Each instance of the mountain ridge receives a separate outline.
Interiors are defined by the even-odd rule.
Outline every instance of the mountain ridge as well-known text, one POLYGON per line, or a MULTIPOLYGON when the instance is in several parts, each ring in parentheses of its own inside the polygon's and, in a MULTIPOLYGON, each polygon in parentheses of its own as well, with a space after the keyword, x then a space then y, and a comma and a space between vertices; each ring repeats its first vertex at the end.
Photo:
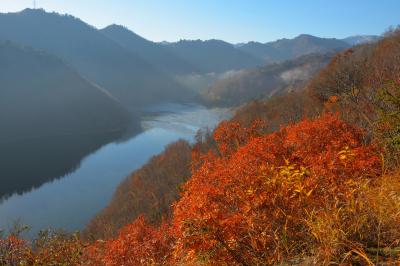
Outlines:
POLYGON ((131 109, 144 104, 171 99, 171 95, 175 94, 184 98, 185 93, 184 88, 173 80, 152 67, 149 63, 125 49, 117 43, 104 35, 94 27, 70 15, 61 15, 57 13, 49 13, 42 10, 27 9, 17 13, 0 14, 0 40, 8 40, 48 52, 62 58, 76 69, 81 75, 103 87, 127 107, 131 109), (158 95, 157 100, 149 94, 158 95))
MULTIPOLYGON (((24 104, 19 104, 19 108, 25 108, 34 101, 38 101, 37 108, 44 108, 44 101, 56 108, 61 107, 51 103, 51 99, 45 98, 52 94, 60 100, 64 100, 60 104, 68 103, 75 107, 81 106, 87 109, 92 108, 91 114, 100 113, 95 116, 91 116, 92 120, 81 124, 81 126, 91 127, 92 124, 98 128, 108 128, 106 121, 111 123, 111 128, 125 126, 129 115, 128 111, 123 108, 112 95, 108 92, 83 78, 72 68, 65 64, 63 60, 42 51, 37 51, 30 47, 26 47, 15 44, 11 42, 0 42, 0 56, 1 60, 0 65, 1 73, 0 75, 2 96, 0 100, 2 103, 0 108, 12 107, 16 102, 16 97, 20 97, 20 100, 25 100, 24 104), (106 118, 114 114, 120 116, 122 119, 111 118, 113 119, 106 118), (43 95, 34 99, 33 95, 42 92, 43 95), (5 97, 12 94, 13 102, 5 97), (17 77, 21 75, 25 78, 23 80, 17 77), (33 96, 28 98, 27 93, 33 96), (99 121, 93 120, 95 117, 99 121), (63 96, 59 95, 63 92, 63 96), (101 110, 97 110, 100 106, 101 110)), ((76 108, 72 108, 68 111, 74 112, 78 112, 82 109, 76 108)), ((10 113, 6 111, 7 117, 2 118, 3 123, 9 117, 10 113)), ((81 119, 84 114, 84 112, 78 115, 81 119)), ((0 132, 4 134, 4 129, 0 132)), ((70 121, 76 123, 77 121, 70 121)))
POLYGON ((161 44, 155 43, 142 37, 124 26, 120 25, 112 24, 100 30, 104 35, 113 40, 131 52, 146 60, 151 64, 164 72, 172 74, 185 74, 199 71, 196 67, 190 64, 183 59, 174 54, 166 47, 161 44))
POLYGON ((104 145, 120 137, 130 125, 138 132, 140 125, 125 108, 105 91, 78 75, 78 73, 60 59, 48 53, 8 42, 0 43, 0 162, 0 171, 3 176, 0 191, 0 198, 15 193, 21 193, 55 178, 62 176, 76 168, 84 157, 104 145), (45 162, 48 167, 41 167, 45 162))
POLYGON ((272 42, 263 43, 255 42, 249 42, 238 47, 238 49, 253 55, 264 59, 266 63, 280 62, 286 60, 293 59, 300 56, 315 53, 323 53, 350 48, 350 45, 341 40, 333 38, 322 38, 307 34, 301 34, 292 39, 283 38, 272 42))

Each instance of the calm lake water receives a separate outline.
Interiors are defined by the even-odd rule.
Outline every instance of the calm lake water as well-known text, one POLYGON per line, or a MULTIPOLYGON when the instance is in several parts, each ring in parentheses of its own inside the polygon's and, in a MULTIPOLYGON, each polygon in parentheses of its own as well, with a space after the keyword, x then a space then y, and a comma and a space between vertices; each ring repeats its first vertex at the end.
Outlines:
POLYGON ((153 112, 142 120, 142 124, 145 129, 142 133, 126 140, 109 144, 103 147, 85 158, 77 170, 61 178, 45 184, 38 188, 21 195, 14 194, 0 203, 0 229, 7 230, 17 221, 31 228, 27 235, 32 236, 42 229, 49 228, 62 228, 69 231, 81 230, 97 212, 106 206, 110 200, 115 189, 122 179, 141 166, 152 156, 162 151, 167 144, 179 139, 184 139, 192 141, 197 130, 206 127, 213 127, 221 120, 230 116, 228 109, 207 109, 203 106, 193 105, 166 104, 166 105, 152 107, 147 110, 153 112))

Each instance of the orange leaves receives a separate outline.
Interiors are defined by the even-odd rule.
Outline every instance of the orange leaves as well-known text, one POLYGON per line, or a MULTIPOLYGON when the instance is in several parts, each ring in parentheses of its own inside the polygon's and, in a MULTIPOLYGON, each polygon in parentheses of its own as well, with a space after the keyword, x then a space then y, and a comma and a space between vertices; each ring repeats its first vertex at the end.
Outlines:
POLYGON ((238 122, 226 121, 221 122, 215 130, 214 133, 214 138, 217 143, 218 148, 221 155, 226 156, 232 153, 237 150, 240 146, 244 145, 251 138, 263 135, 262 134, 262 131, 265 126, 265 122, 261 120, 255 120, 252 125, 248 128, 242 128, 238 122))
POLYGON ((25 241, 18 238, 12 235, 11 235, 4 239, 0 239, 0 265, 18 265, 32 261, 32 255, 28 245, 25 241))
POLYGON ((164 223, 158 228, 148 225, 145 221, 144 216, 139 216, 132 224, 128 225, 121 230, 117 238, 106 241, 98 241, 93 245, 87 248, 86 253, 86 261, 84 265, 97 265, 114 266, 124 265, 128 266, 141 265, 162 265, 166 264, 170 256, 172 243, 172 239, 168 233, 168 225, 164 223))
POLYGON ((206 257, 209 264, 227 263, 232 265, 241 264, 273 263, 279 261, 283 255, 290 256, 309 245, 307 233, 306 212, 316 211, 327 206, 332 206, 347 199, 353 188, 348 181, 377 176, 380 169, 380 161, 373 146, 364 146, 362 132, 338 119, 335 115, 327 114, 313 121, 306 120, 283 128, 279 132, 267 135, 252 133, 246 129, 242 129, 236 124, 223 123, 216 131, 216 140, 224 156, 220 157, 210 155, 185 186, 185 190, 180 201, 175 206, 173 225, 174 236, 178 239, 175 249, 180 250, 180 255, 186 263, 194 263, 200 258, 206 257), (187 258, 186 254, 196 254, 187 258))
MULTIPOLYGON (((43 243, 37 241, 34 255, 25 242, 11 237, 0 241, 0 263, 14 264, 35 259, 44 265, 54 261, 68 265, 108 266, 127 265, 264 265, 275 264, 298 257, 313 256, 323 264, 328 264, 334 256, 349 260, 349 251, 358 250, 357 256, 365 255, 363 246, 372 243, 374 248, 377 241, 388 246, 398 242, 399 200, 400 183, 397 176, 385 183, 378 178, 381 174, 381 161, 375 146, 365 144, 363 132, 339 119, 337 115, 326 114, 315 120, 304 120, 299 123, 287 126, 272 134, 262 134, 263 124, 258 122, 248 128, 242 128, 233 122, 224 122, 215 131, 215 139, 219 154, 212 151, 206 152, 200 147, 194 152, 197 161, 191 177, 182 187, 183 191, 180 200, 174 204, 172 221, 153 227, 141 216, 121 230, 116 238, 104 241, 98 241, 86 248, 79 239, 58 237, 45 237, 43 243), (386 240, 376 235, 385 231, 386 240), (373 187, 374 183, 381 187, 373 187)), ((181 164, 179 153, 172 153, 174 160, 181 164)), ((152 194, 154 190, 149 185, 147 193, 152 194)), ((172 158, 158 158, 164 163, 172 158)), ((138 185, 147 180, 143 179, 133 185, 138 185)))
POLYGON ((192 150, 190 144, 184 140, 180 140, 167 146, 161 154, 153 157, 151 160, 138 170, 134 172, 119 185, 109 205, 91 220, 85 231, 87 238, 103 239, 117 236, 120 229, 134 220, 143 213, 147 221, 151 224, 160 224, 163 216, 169 217, 172 211, 171 205, 179 196, 180 185, 190 176, 191 156, 192 150))
MULTIPOLYGON (((317 250, 318 254, 325 254, 328 261, 339 249, 337 240, 347 236, 339 223, 342 219, 350 229, 351 224, 346 221, 355 213, 348 212, 343 220, 341 208, 348 206, 356 206, 355 199, 360 195, 361 187, 372 182, 365 182, 380 175, 381 163, 374 146, 364 144, 362 131, 342 121, 334 114, 326 114, 316 120, 307 120, 281 128, 277 133, 262 134, 262 123, 255 123, 252 127, 242 128, 235 123, 225 121, 215 131, 215 138, 220 154, 210 151, 206 153, 200 149, 196 151, 199 161, 193 169, 192 177, 184 184, 180 200, 174 204, 172 223, 162 223, 160 227, 154 227, 146 223, 144 216, 140 216, 132 223, 124 227, 116 238, 104 241, 98 241, 83 250, 84 256, 80 258, 81 265, 95 266, 140 265, 257 265, 274 264, 300 256, 311 255, 317 250), (335 230, 335 234, 330 234, 330 229, 335 230)), ((57 242, 53 245, 45 245, 41 257, 54 258, 53 254, 60 254, 65 257, 80 251, 80 242, 57 242)))
POLYGON ((11 235, 4 239, 0 239, 0 265, 72 265, 81 265, 82 254, 84 246, 77 235, 69 235, 58 232, 43 231, 39 234, 38 238, 33 241, 33 243, 23 240, 11 235))
POLYGON ((325 111, 326 110, 330 112, 339 111, 340 111, 340 107, 338 105, 339 100, 339 96, 335 95, 333 95, 328 98, 328 99, 324 104, 325 111))
POLYGON ((39 238, 34 241, 34 245, 35 265, 79 265, 81 260, 82 253, 84 248, 84 245, 80 238, 78 234, 69 234, 60 232, 44 231, 39 234, 39 238))

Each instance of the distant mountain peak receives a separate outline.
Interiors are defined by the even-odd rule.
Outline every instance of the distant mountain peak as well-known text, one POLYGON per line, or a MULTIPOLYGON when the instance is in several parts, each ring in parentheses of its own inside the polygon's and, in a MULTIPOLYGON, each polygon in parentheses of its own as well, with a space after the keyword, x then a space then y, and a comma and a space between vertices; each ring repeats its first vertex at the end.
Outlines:
POLYGON ((309 34, 301 34, 299 35, 292 40, 336 40, 340 41, 339 39, 333 38, 320 37, 309 34))
POLYGON ((173 43, 171 42, 166 41, 163 41, 159 42, 159 44, 164 45, 169 45, 173 43))
MULTIPOLYGON (((134 109, 141 105, 171 98, 177 95, 182 98, 188 94, 175 92, 182 89, 182 85, 164 73, 152 64, 140 53, 131 52, 128 48, 92 26, 75 17, 68 15, 61 15, 57 13, 49 13, 42 10, 27 9, 21 13, 0 13, 0 41, 9 40, 44 51, 57 56, 78 71, 81 76, 103 87, 128 108, 134 109), (159 97, 154 97, 155 93, 159 97)), ((127 37, 137 43, 156 45, 140 38, 127 30, 128 34, 120 34, 123 38, 127 37)))
POLYGON ((129 29, 125 26, 118 24, 113 24, 109 25, 105 27, 102 29, 100 30, 105 30, 109 29, 110 31, 110 29, 115 30, 127 30, 129 29))
POLYGON ((18 13, 47 13, 43 8, 39 8, 35 9, 31 8, 27 8, 22 10, 18 13))
POLYGON ((65 17, 72 18, 76 20, 80 20, 81 21, 80 19, 69 14, 63 14, 56 12, 49 12, 42 8, 38 8, 34 9, 30 8, 27 8, 19 12, 14 13, 12 14, 30 15, 41 15, 41 16, 45 15, 50 16, 65 17))
POLYGON ((176 46, 198 46, 205 47, 209 46, 218 47, 234 47, 234 45, 225 41, 217 39, 212 39, 204 40, 198 39, 194 40, 186 39, 182 39, 175 43, 170 43, 171 45, 176 46))
POLYGON ((127 27, 122 25, 116 24, 112 24, 100 30, 101 32, 105 33, 109 33, 111 32, 119 34, 129 35, 132 37, 134 37, 143 41, 150 42, 152 42, 139 35, 134 32, 127 27))
POLYGON ((99 31, 104 31, 111 30, 123 32, 128 32, 128 33, 137 35, 136 33, 131 30, 127 27, 123 25, 117 24, 112 24, 108 26, 107 26, 99 31))
POLYGON ((296 58, 300 56, 315 53, 324 53, 348 48, 350 45, 344 41, 333 38, 324 38, 318 37, 308 34, 301 34, 292 39, 281 39, 271 42, 264 43, 250 42, 237 48, 255 57, 262 58, 267 64, 296 58))
POLYGON ((380 36, 374 35, 353 35, 355 36, 350 36, 346 38, 342 39, 342 40, 351 45, 357 45, 361 44, 374 42, 380 39, 380 36))
POLYGON ((312 38, 318 38, 318 37, 308 34, 301 34, 299 35, 294 39, 312 38))

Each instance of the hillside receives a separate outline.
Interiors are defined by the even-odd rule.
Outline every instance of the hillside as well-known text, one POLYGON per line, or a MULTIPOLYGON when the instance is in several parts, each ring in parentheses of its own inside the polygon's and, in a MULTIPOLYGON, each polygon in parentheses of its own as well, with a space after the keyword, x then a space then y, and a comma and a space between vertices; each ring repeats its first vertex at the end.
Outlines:
POLYGON ((260 118, 267 121, 278 121, 282 123, 295 123, 303 117, 314 117, 327 107, 332 111, 340 111, 342 118, 351 123, 362 127, 370 134, 376 133, 382 130, 374 127, 381 122, 378 117, 383 113, 396 110, 396 98, 399 92, 395 84, 399 81, 400 51, 400 31, 396 30, 388 33, 376 42, 363 44, 336 54, 326 66, 310 80, 304 90, 275 97, 262 101, 255 101, 248 104, 233 118, 245 126, 249 126, 252 120, 260 118), (382 101, 390 101, 383 105, 382 101))
POLYGON ((105 88, 116 98, 128 108, 132 109, 140 105, 162 101, 186 99, 188 95, 183 87, 153 67, 143 59, 128 51, 93 27, 72 16, 53 13, 48 13, 43 10, 35 10, 27 9, 17 13, 0 13, 0 40, 8 40, 48 52, 61 58, 78 70, 81 75, 105 88))
MULTIPOLYGON (((192 177, 184 184, 180 199, 173 205, 171 221, 151 226, 152 219, 141 216, 120 230, 119 235, 105 242, 96 242, 90 249, 89 261, 97 263, 112 261, 117 263, 170 265, 195 264, 201 262, 206 265, 217 265, 227 263, 231 265, 285 264, 296 265, 312 264, 327 265, 334 263, 361 264, 398 264, 399 214, 400 207, 396 202, 400 195, 399 168, 400 85, 399 80, 400 32, 392 32, 375 44, 366 44, 336 55, 331 62, 318 73, 304 90, 287 93, 261 101, 251 103, 239 110, 232 121, 222 122, 212 134, 207 133, 193 146, 192 177), (310 120, 303 117, 315 117, 310 120)), ((151 213, 151 209, 144 210, 145 214, 151 213)))
POLYGON ((282 39, 272 42, 265 43, 251 42, 239 46, 238 49, 255 57, 263 59, 265 63, 273 63, 293 59, 300 56, 315 53, 326 53, 351 47, 350 45, 344 41, 332 38, 321 38, 306 34, 302 34, 292 39, 282 39))
POLYGON ((200 40, 182 40, 178 42, 164 45, 169 48, 173 53, 198 68, 201 73, 207 73, 214 72, 219 73, 231 70, 238 70, 257 66, 262 64, 262 61, 259 57, 247 54, 235 48, 232 44, 219 40, 208 40, 204 41, 200 40))
POLYGON ((328 53, 326 54, 315 54, 303 56, 293 60, 272 64, 254 69, 244 70, 234 74, 227 78, 215 82, 203 95, 204 99, 211 104, 219 105, 236 106, 250 101, 254 99, 260 99, 267 98, 274 95, 297 90, 302 89, 311 78, 323 67, 328 64, 334 53, 328 53))
POLYGON ((109 131, 120 130, 126 126, 129 119, 129 114, 108 92, 80 77, 78 73, 59 59, 46 53, 36 51, 30 48, 26 48, 9 43, 2 43, 0 47, 0 90, 1 94, 0 101, 0 118, 2 122, 0 126, 0 139, 14 139, 46 135, 87 133, 99 131, 109 131))
POLYGON ((109 205, 92 219, 85 229, 85 235, 87 238, 94 239, 108 238, 116 236, 119 229, 128 224, 140 215, 144 214, 148 220, 156 224, 160 223, 163 217, 165 218, 171 215, 170 205, 178 199, 179 187, 190 174, 191 150, 192 148, 190 144, 184 141, 179 141, 167 146, 165 150, 162 154, 155 156, 141 168, 125 179, 117 188, 109 205))
POLYGON ((192 65, 175 55, 164 45, 149 41, 122 26, 116 25, 111 25, 101 30, 104 35, 113 40, 126 49, 142 58, 152 65, 154 67, 162 71, 171 75, 185 74, 189 74, 193 72, 198 72, 197 66, 192 65))
MULTIPOLYGON (((350 82, 359 81, 357 87, 364 92, 368 89, 378 90, 385 82, 380 78, 384 76, 392 80, 399 80, 398 71, 400 60, 398 56, 400 44, 399 38, 400 34, 395 32, 375 44, 365 44, 354 49, 335 55, 331 54, 306 56, 302 59, 313 58, 318 62, 322 57, 325 63, 320 67, 323 71, 314 73, 307 87, 302 87, 297 90, 284 93, 244 104, 236 113, 231 121, 221 123, 216 131, 200 133, 196 142, 192 147, 192 172, 196 167, 196 160, 200 160, 200 166, 202 157, 195 153, 205 154, 209 151, 216 154, 217 158, 220 156, 224 157, 223 150, 240 146, 247 142, 248 136, 253 134, 260 136, 280 131, 283 125, 296 124, 306 117, 311 118, 320 117, 323 113, 331 111, 340 112, 340 116, 350 125, 357 127, 361 125, 368 136, 362 136, 365 141, 371 141, 372 132, 375 139, 382 138, 380 131, 376 131, 375 125, 379 125, 379 113, 392 113, 398 116, 400 105, 386 103, 386 107, 381 110, 382 99, 376 98, 368 106, 360 104, 368 98, 371 102, 373 98, 365 97, 360 93, 357 101, 351 99, 345 90, 350 82), (368 115, 376 122, 371 124, 361 122, 365 118, 358 112, 368 110, 368 115), (354 80, 346 80, 350 73, 354 80), (335 100, 333 96, 338 96, 340 100, 335 100), (218 147, 218 141, 224 143, 218 147), (254 124, 258 120, 264 121, 254 124), (364 62, 364 65, 355 62, 364 62)), ((98 215, 88 227, 92 235, 99 235, 106 238, 117 233, 116 229, 121 225, 128 213, 143 213, 149 223, 160 223, 160 218, 154 219, 155 215, 159 209, 153 207, 142 209, 143 205, 136 205, 132 202, 139 202, 145 198, 150 198, 154 202, 162 202, 161 206, 165 206, 165 202, 162 197, 152 198, 151 194, 143 197, 143 192, 137 192, 137 188, 132 185, 134 179, 140 183, 161 176, 155 174, 173 164, 167 154, 179 153, 180 149, 176 145, 160 155, 158 159, 164 158, 165 165, 160 167, 161 163, 154 159, 150 161, 140 170, 135 172, 122 183, 109 206, 98 215), (127 198, 129 194, 133 196, 133 201, 122 205, 123 198, 127 198)), ((167 177, 151 184, 145 183, 146 191, 156 191, 167 184, 172 177, 184 180, 182 176, 164 174, 167 177)), ((173 173, 185 173, 191 170, 186 164, 179 164, 167 171, 173 173)), ((394 138, 400 121, 397 117, 397 122, 391 118, 390 123, 395 126, 391 134, 383 134, 388 137, 394 138)), ((399 162, 392 164, 398 154, 387 154, 387 164, 392 163, 391 167, 395 169, 399 162)), ((390 85, 393 95, 399 97, 399 86, 390 85)), ((301 58, 291 61, 285 63, 304 62, 301 58)), ((400 146, 388 148, 398 151, 400 146)), ((165 214, 170 214, 171 210, 166 209, 165 214)), ((282 130, 282 134, 287 134, 286 130, 282 130)))
POLYGON ((98 222, 107 230, 104 235, 114 237, 87 242, 78 236, 53 233, 41 235, 33 245, 13 235, 0 239, 0 247, 4 251, 3 262, 16 264, 33 261, 46 265, 52 263, 76 265, 311 265, 395 265, 399 263, 400 215, 400 192, 399 171, 400 85, 399 76, 400 32, 395 30, 376 43, 359 46, 336 55, 326 67, 314 77, 305 90, 295 91, 250 104, 239 110, 233 120, 221 122, 213 132, 199 133, 192 148, 192 157, 189 170, 185 159, 179 151, 188 145, 182 143, 171 146, 141 169, 131 175, 121 186, 112 206, 130 210, 122 215, 140 210, 145 214, 138 216, 115 233, 116 228, 127 222, 123 217, 113 218, 102 213, 98 222), (140 201, 149 199, 153 203, 143 209, 140 201), (166 187, 172 188, 171 194, 158 193, 166 187), (166 206, 171 206, 165 210, 166 218, 162 220, 160 211, 166 206), (187 179, 182 176, 190 170, 192 175, 187 179), (144 191, 137 191, 136 185, 143 186, 144 191), (169 200, 179 197, 172 206, 169 200), (175 186, 179 180, 183 181, 182 185, 175 186), (145 182, 154 179, 153 185, 145 182), (129 204, 122 204, 124 197, 129 204))
POLYGON ((362 44, 375 42, 379 40, 380 38, 380 36, 374 35, 357 35, 355 36, 350 36, 346 38, 342 39, 344 41, 350 45, 353 46, 362 44))
MULTIPOLYGON (((153 227, 152 207, 142 210, 145 215, 124 227, 117 236, 107 241, 95 243, 91 250, 91 259, 98 263, 110 260, 121 263, 128 263, 124 258, 132 258, 132 265, 138 264, 138 257, 148 262, 155 261, 160 265, 194 263, 203 259, 206 253, 205 265, 213 265, 229 261, 231 265, 251 265, 267 261, 272 264, 284 261, 298 266, 310 260, 322 265, 337 261, 351 264, 376 261, 396 262, 397 247, 390 244, 399 237, 397 198, 400 194, 400 188, 398 180, 400 107, 399 102, 400 88, 398 72, 399 60, 399 32, 392 32, 375 44, 366 44, 339 54, 315 76, 307 88, 247 104, 237 112, 232 121, 222 122, 215 131, 198 137, 198 141, 192 148, 192 177, 185 184, 180 198, 167 213, 173 212, 172 224, 162 223, 153 227), (390 253, 384 253, 376 248, 377 242, 390 253), (382 148, 384 152, 385 166, 381 165, 382 148), (337 112, 346 122, 328 112, 337 112), (361 123, 365 119, 373 119, 374 123, 361 123), (269 250, 262 245, 251 243, 268 243, 269 250), (285 249, 289 246, 298 246, 298 249, 285 249), (353 253, 354 244, 360 249, 353 253), (304 258, 304 252, 313 256, 304 258), (308 120, 303 117, 313 117, 317 119, 308 120), (273 234, 282 231, 286 234, 273 234), (387 79, 395 81, 387 83, 387 79)), ((97 225, 105 226, 108 234, 115 235, 115 225, 109 226, 113 221, 122 219, 104 215, 109 209, 96 218, 97 225)), ((134 187, 122 194, 122 185, 118 197, 132 193, 133 199, 138 200, 134 187)), ((141 170, 134 173, 125 183, 144 176, 141 170)), ((143 168, 148 173, 157 167, 153 160, 143 168)), ((177 165, 173 172, 188 170, 187 166, 177 165)), ((168 153, 163 153, 158 158, 164 158, 168 153)), ((140 207, 131 209, 135 213, 140 207)), ((158 190, 151 185, 152 190, 158 190)))
MULTIPOLYGON (((0 196, 7 192, 24 189, 30 189, 33 184, 37 185, 53 175, 56 177, 64 174, 79 163, 80 159, 89 152, 112 140, 116 134, 120 134, 131 122, 131 116, 115 99, 102 89, 79 76, 77 72, 68 66, 61 60, 46 53, 23 47, 8 42, 0 44, 0 148, 1 171, 4 175, 0 192, 0 196), (37 167, 45 161, 51 163, 46 167, 37 167)), ((139 127, 136 120, 135 127, 139 127)))
MULTIPOLYGON (((186 75, 182 64, 196 65, 194 76, 226 77, 210 88, 204 96, 209 104, 235 106, 235 114, 231 119, 222 121, 214 128, 200 128, 191 143, 181 139, 167 146, 164 150, 125 178, 117 188, 109 204, 94 217, 83 232, 74 233, 51 229, 40 232, 35 239, 24 239, 25 227, 17 224, 9 231, 0 231, 0 265, 143 266, 202 265, 206 266, 311 265, 362 265, 375 266, 400 265, 400 27, 386 32, 382 37, 354 36, 343 40, 319 38, 306 35, 265 44, 249 43, 234 46, 218 40, 163 43, 166 51, 119 26, 104 31, 120 32, 111 39, 106 32, 96 31, 131 62, 132 57, 142 61, 141 55, 152 52, 183 59, 170 71, 186 75)), ((49 176, 57 176, 61 169, 70 170, 79 164, 80 155, 95 149, 121 133, 129 119, 129 115, 114 96, 129 97, 124 94, 111 94, 82 76, 66 58, 60 59, 48 52, 6 43, 0 46, 0 122, 0 137, 9 139, 0 143, 1 193, 3 188, 20 192, 36 186, 31 180, 42 182, 49 176), (42 129, 53 135, 40 135, 42 129), (20 187, 12 187, 10 180, 17 183, 20 187), (27 123, 12 123, 24 119, 27 123), (10 138, 21 137, 17 142, 10 138)), ((153 57, 154 71, 168 72, 163 61, 153 57)), ((126 106, 139 99, 146 104, 144 95, 125 100, 126 106)), ((117 52, 102 62, 113 66, 113 55, 120 62, 117 52)), ((93 186, 101 186, 98 176, 94 175, 93 186)), ((112 157, 112 153, 98 162, 104 163, 112 157)), ((344 16, 343 7, 338 5, 340 18, 344 16)), ((159 108, 159 112, 164 113, 169 108, 159 108)), ((144 93, 156 92, 148 87, 144 93)), ((0 36, 3 22, 0 14, 0 36)), ((153 145, 146 137, 143 143, 153 145)), ((101 57, 106 48, 94 57, 101 57)), ((161 135, 157 130, 154 135, 157 139, 161 135)))
MULTIPOLYGON (((305 119, 298 123, 282 127, 279 131, 269 134, 262 133, 263 124, 257 123, 247 129, 234 122, 222 122, 214 132, 213 136, 217 154, 212 151, 204 153, 194 150, 192 177, 181 186, 180 198, 172 207, 172 217, 163 221, 158 225, 151 225, 142 214, 121 229, 117 236, 88 243, 77 236, 50 232, 42 234, 31 249, 29 242, 21 240, 15 234, 0 240, 0 246, 4 251, 3 262, 38 261, 44 265, 52 263, 75 265, 212 265, 276 265, 329 265, 333 263, 346 263, 350 265, 370 265, 377 263, 392 265, 398 264, 399 212, 400 181, 398 171, 382 173, 382 163, 378 148, 370 142, 366 143, 363 131, 341 120, 335 115, 327 113, 313 120, 305 119)), ((134 201, 140 202, 141 198, 136 198, 135 188, 131 186, 134 190, 130 195, 134 201)), ((163 161, 163 154, 155 159, 163 161)), ((154 190, 148 192, 150 198, 154 190)))

